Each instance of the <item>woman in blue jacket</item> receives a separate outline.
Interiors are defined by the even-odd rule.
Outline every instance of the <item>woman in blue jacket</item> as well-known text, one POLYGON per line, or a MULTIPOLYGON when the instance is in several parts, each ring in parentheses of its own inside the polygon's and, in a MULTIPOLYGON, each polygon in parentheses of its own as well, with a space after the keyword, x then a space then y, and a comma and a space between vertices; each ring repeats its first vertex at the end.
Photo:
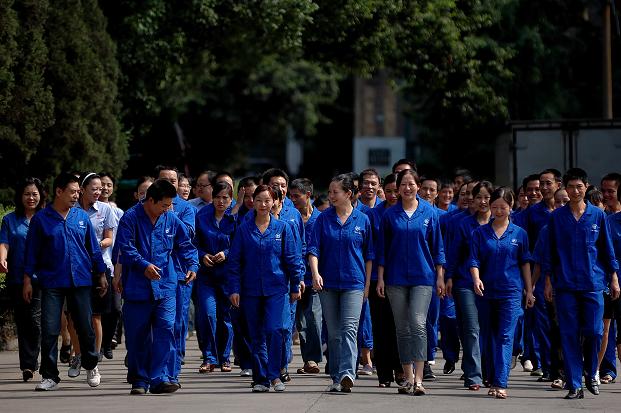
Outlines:
POLYGON ((493 221, 474 230, 472 236, 470 260, 470 269, 474 290, 477 295, 477 307, 482 335, 489 339, 484 343, 490 347, 486 352, 493 360, 493 376, 489 378, 491 385, 489 395, 505 400, 507 396, 506 391, 512 356, 514 333, 518 318, 522 314, 521 301, 523 289, 526 293, 526 308, 532 307, 535 300, 532 289, 528 236, 524 230, 509 221, 515 196, 509 188, 501 187, 492 192, 490 202, 493 217, 493 221))
POLYGON ((43 186, 40 180, 36 178, 28 178, 19 183, 15 191, 15 211, 3 216, 0 232, 0 272, 8 273, 6 280, 9 293, 14 310, 15 323, 17 328, 20 366, 23 380, 27 381, 33 378, 34 373, 38 368, 38 358, 40 350, 41 332, 41 293, 37 282, 33 279, 33 293, 30 303, 24 301, 22 292, 23 288, 24 267, 26 240, 31 218, 45 205, 45 196, 43 186))
POLYGON ((236 227, 236 215, 230 215, 226 213, 232 201, 232 188, 227 182, 219 182, 213 185, 213 202, 200 210, 196 217, 196 228, 195 243, 201 264, 197 276, 197 320, 200 332, 199 343, 203 358, 203 362, 199 368, 199 373, 205 373, 212 372, 218 364, 222 372, 230 372, 231 368, 229 359, 233 337, 233 330, 231 322, 230 305, 225 289, 226 285, 226 271, 225 264, 229 251, 232 236, 236 227))
POLYGON ((399 393, 405 394, 424 395, 425 390, 422 384, 424 364, 427 359, 427 341, 426 318, 435 285, 438 295, 442 296, 444 292, 444 281, 442 267, 445 263, 443 243, 437 214, 429 203, 421 202, 417 196, 418 188, 418 176, 414 170, 403 170, 397 177, 397 186, 401 200, 385 212, 381 222, 377 254, 378 270, 377 293, 380 297, 389 296, 395 323, 399 355, 407 382, 399 388, 399 393), (415 373, 412 367, 413 362, 415 366, 415 373))
POLYGON ((371 226, 368 216, 352 206, 352 200, 357 190, 351 177, 345 173, 332 178, 328 195, 332 206, 319 215, 315 224, 308 251, 314 289, 320 292, 322 311, 328 332, 329 372, 333 382, 329 391, 350 392, 354 384, 357 355, 357 332, 363 301, 368 295, 372 266, 372 261, 374 257, 371 226))
POLYGON ((236 229, 229 255, 229 298, 232 306, 241 308, 246 318, 251 341, 253 357, 253 392, 268 392, 271 384, 277 392, 285 391, 285 385, 280 379, 280 368, 283 349, 283 314, 287 292, 291 302, 300 299, 300 285, 301 269, 293 232, 288 224, 273 217, 270 213, 276 196, 273 190, 266 185, 259 185, 253 194, 254 206, 254 219, 247 219, 236 229))

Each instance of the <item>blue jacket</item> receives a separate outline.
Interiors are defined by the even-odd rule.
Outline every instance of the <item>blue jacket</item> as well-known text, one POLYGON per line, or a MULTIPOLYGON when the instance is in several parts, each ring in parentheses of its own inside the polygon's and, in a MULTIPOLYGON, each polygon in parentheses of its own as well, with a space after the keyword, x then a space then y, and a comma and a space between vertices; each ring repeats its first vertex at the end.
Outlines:
POLYGON ((236 229, 229 255, 227 267, 228 273, 228 293, 250 296, 269 296, 297 292, 299 291, 299 284, 302 273, 295 239, 290 225, 271 216, 269 225, 262 235, 256 225, 254 219, 250 220, 244 219, 240 226, 236 229))
POLYGON ((512 217, 512 222, 526 230, 530 243, 529 247, 531 252, 533 252, 540 232, 543 227, 548 224, 551 215, 551 211, 549 211, 545 202, 541 201, 528 208, 512 217))
POLYGON ((473 288, 472 278, 469 271, 470 265, 469 259, 470 255, 470 247, 472 231, 480 226, 475 215, 468 215, 459 222, 459 225, 454 232, 454 238, 450 242, 450 246, 447 270, 445 275, 445 279, 453 279, 453 287, 466 288, 473 288))
MULTIPOLYGON (((314 226, 318 217, 322 213, 317 208, 313 208, 311 215, 304 225, 305 246, 309 246, 312 235, 314 226)), ((312 274, 308 262, 307 255, 303 256, 305 267, 305 271, 304 280, 306 285, 310 288, 312 284, 312 274)))
POLYGON ((551 274, 551 268, 549 267, 550 261, 549 262, 550 248, 548 225, 546 225, 540 229, 538 237, 532 256, 533 262, 534 262, 540 265, 541 269, 540 277, 537 281, 536 288, 541 289, 545 287, 545 277, 551 274))
POLYGON ((606 219, 604 212, 590 204, 586 204, 586 210, 578 222, 573 216, 569 203, 553 212, 549 224, 550 246, 550 260, 552 271, 552 282, 555 289, 562 291, 602 291, 606 289, 612 273, 618 270, 618 264, 615 256, 609 223, 606 219))
MULTIPOLYGON (((382 218, 384 214, 388 208, 385 202, 380 202, 377 206, 373 208, 368 216, 370 221, 372 232, 372 238, 373 242, 374 250, 377 254, 379 247, 379 240, 380 226, 382 218)), ((372 267, 371 280, 376 282, 378 278, 377 271, 378 264, 377 263, 377 259, 374 259, 372 267)))
MULTIPOLYGON (((14 211, 3 217, 2 224, 0 228, 0 244, 8 244, 8 269, 7 280, 8 284, 23 284, 24 267, 26 244, 26 240, 30 222, 25 216, 17 216, 14 211)), ((33 274, 33 281, 37 278, 33 274)))
POLYGON ((103 260, 94 229, 86 212, 79 208, 71 207, 65 220, 50 204, 45 208, 34 215, 31 221, 26 242, 26 255, 24 272, 29 276, 36 274, 41 288, 63 288, 92 286, 93 271, 98 274, 105 273, 107 268, 103 260))
POLYGON ((445 259, 442 238, 437 214, 429 203, 419 202, 416 210, 410 218, 404 210, 400 200, 395 206, 389 208, 383 215, 380 227, 377 253, 377 264, 385 268, 384 279, 386 285, 409 286, 435 286, 436 278, 435 265, 445 265, 445 259))
POLYGON ((122 272, 123 296, 126 300, 139 301, 147 301, 153 298, 157 300, 175 296, 178 281, 173 259, 173 252, 180 261, 181 265, 189 270, 198 271, 198 258, 196 249, 193 245, 186 225, 170 211, 159 216, 154 226, 146 213, 142 203, 138 203, 124 214, 120 221, 115 246, 120 252, 119 262, 123 265, 122 272), (150 280, 144 276, 144 271, 150 263, 161 269, 159 280, 150 280))
MULTIPOLYGON (((172 211, 185 225, 190 239, 193 239, 195 235, 195 224, 196 208, 187 201, 184 200, 177 195, 172 201, 172 211)), ((173 260, 175 269, 179 281, 184 280, 187 272, 189 269, 183 265, 183 259, 177 255, 177 251, 173 251, 173 260)))
POLYGON ((373 260, 374 256, 372 233, 370 222, 368 216, 362 212, 354 208, 345 223, 341 225, 334 207, 330 207, 320 214, 314 226, 310 244, 308 248, 308 253, 318 258, 319 266, 319 273, 322 277, 324 288, 342 290, 364 290, 366 278, 365 265, 366 261, 373 260))
POLYGON ((300 213, 292 204, 284 203, 279 215, 278 219, 288 223, 291 227, 295 240, 298 253, 301 274, 306 273, 306 267, 305 260, 307 249, 307 244, 305 234, 305 226, 300 213))
POLYGON ((479 274, 484 286, 484 297, 493 299, 504 298, 521 299, 524 284, 520 268, 523 264, 531 261, 527 234, 525 230, 511 223, 501 237, 497 237, 490 221, 487 225, 482 225, 472 231, 472 239, 470 253, 470 267, 479 268, 479 274))
POLYGON ((221 285, 225 284, 227 275, 226 265, 226 261, 213 267, 209 268, 204 265, 202 258, 207 254, 214 255, 222 251, 228 259, 231 240, 237 225, 237 215, 224 214, 218 225, 216 224, 215 213, 215 208, 212 203, 200 210, 196 216, 196 231, 194 243, 198 251, 198 257, 200 265, 197 277, 199 281, 209 285, 221 285))
POLYGON ((615 255, 618 261, 621 259, 621 212, 611 214, 606 217, 606 220, 609 226, 615 255))

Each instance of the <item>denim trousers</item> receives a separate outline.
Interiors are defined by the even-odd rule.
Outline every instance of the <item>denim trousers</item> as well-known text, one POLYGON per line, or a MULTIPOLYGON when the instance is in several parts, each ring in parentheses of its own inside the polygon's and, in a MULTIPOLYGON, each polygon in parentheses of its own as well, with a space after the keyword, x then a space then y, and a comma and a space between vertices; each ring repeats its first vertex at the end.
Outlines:
POLYGON ((427 316, 433 290, 433 286, 402 286, 388 285, 386 288, 386 294, 390 300, 395 323, 399 356, 402 364, 406 364, 418 361, 427 361, 427 330, 426 326, 427 316))
POLYGON ((326 323, 328 339, 329 373, 334 384, 340 382, 346 375, 354 382, 356 375, 355 370, 357 362, 357 332, 363 301, 364 290, 344 290, 324 289, 319 294, 321 302, 323 316, 326 323))
POLYGON ((66 297, 68 311, 70 312, 72 321, 78 336, 81 352, 81 359, 82 367, 89 371, 97 366, 99 353, 95 348, 95 335, 92 325, 91 292, 91 286, 84 287, 58 288, 41 289, 41 360, 40 373, 43 378, 51 379, 58 383, 60 379, 57 364, 58 351, 57 343, 61 328, 61 318, 64 302, 66 297))

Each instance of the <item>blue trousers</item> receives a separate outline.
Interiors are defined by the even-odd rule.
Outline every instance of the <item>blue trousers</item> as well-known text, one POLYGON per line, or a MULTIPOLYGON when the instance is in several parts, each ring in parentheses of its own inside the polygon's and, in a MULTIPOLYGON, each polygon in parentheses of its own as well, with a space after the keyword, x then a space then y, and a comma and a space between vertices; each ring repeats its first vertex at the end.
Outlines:
POLYGON ((199 344, 204 361, 213 364, 221 365, 229 362, 233 338, 233 329, 231 321, 229 298, 225 294, 221 286, 210 286, 202 282, 197 282, 197 298, 198 306, 196 309, 197 321, 200 326, 201 335, 199 344))
POLYGON ((457 319, 460 327, 460 336, 463 348, 462 369, 464 373, 464 386, 468 387, 473 384, 482 385, 481 353, 479 339, 480 331, 478 313, 476 305, 476 295, 472 289, 464 288, 456 288, 454 291, 454 297, 456 308, 457 319))
POLYGON ((172 382, 174 378, 170 369, 171 362, 175 357, 176 353, 174 332, 175 316, 176 312, 175 297, 169 297, 160 300, 138 301, 131 301, 125 300, 122 311, 125 328, 128 368, 127 381, 134 387, 140 387, 144 388, 155 387, 163 382, 172 382))
POLYGON ((431 361, 435 359, 436 349, 438 345, 439 317, 440 311, 440 299, 435 292, 432 295, 427 316, 426 324, 427 336, 427 360, 431 361))
POLYGON ((446 361, 458 362, 459 358, 460 347, 458 321, 457 323, 455 304, 453 297, 445 296, 440 302, 439 327, 441 338, 439 345, 442 350, 443 356, 446 361))
POLYGON ((322 307, 322 311, 327 328, 329 361, 328 366, 333 383, 338 383, 346 375, 355 380, 355 369, 357 361, 357 332, 363 301, 363 290, 338 290, 324 289, 319 294, 322 307))
POLYGON ((233 329, 233 348, 236 360, 241 370, 252 369, 253 362, 252 358, 250 336, 248 331, 248 327, 246 319, 242 310, 243 303, 240 303, 240 308, 231 308, 230 312, 233 329))
POLYGON ((41 289, 41 363, 39 371, 43 378, 54 380, 56 383, 60 382, 59 372, 57 366, 57 360, 58 352, 57 343, 61 327, 61 316, 65 299, 67 300, 67 306, 78 337, 81 350, 82 367, 88 370, 94 369, 97 365, 99 353, 95 348, 95 334, 92 326, 91 287, 82 287, 41 289))
POLYGON ((538 283, 534 293, 536 299, 534 306, 531 310, 534 316, 533 332, 534 340, 533 339, 535 354, 539 354, 540 366, 545 377, 553 375, 553 369, 552 347, 552 321, 549 317, 550 311, 547 307, 551 305, 545 299, 543 292, 543 286, 541 289, 538 283))
POLYGON ((582 388, 582 376, 584 370, 587 380, 594 378, 597 368, 598 353, 600 349, 603 332, 603 314, 604 306, 602 292, 556 291, 556 305, 560 331, 567 385, 570 390, 576 390, 582 388))
MULTIPOLYGON (((525 308, 525 301, 522 306, 524 313, 524 351, 522 360, 530 360, 533 365, 533 369, 541 368, 540 355, 538 351, 539 345, 536 340, 536 318, 540 316, 541 311, 538 311, 535 307, 528 309, 525 308)), ((541 300, 537 299, 536 302, 541 300)))
POLYGON ((285 306, 283 308, 283 352, 281 356, 281 369, 286 371, 289 363, 293 360, 293 342, 292 338, 295 321, 297 305, 297 301, 290 303, 289 297, 289 293, 286 293, 284 298, 285 302, 285 306))
POLYGON ((482 297, 477 297, 477 304, 482 342, 483 352, 486 356, 483 368, 488 370, 486 376, 493 387, 506 388, 511 365, 515 327, 522 310, 520 297, 501 299, 493 299, 482 297))
POLYGON ((319 363, 323 360, 322 351, 321 335, 322 325, 322 316, 321 305, 318 293, 311 288, 306 288, 301 299, 297 304, 296 319, 296 325, 300 340, 300 345, 302 360, 306 363, 310 361, 319 363))
POLYGON ((280 377, 280 370, 283 351, 283 308, 288 305, 284 294, 276 294, 271 296, 242 296, 240 300, 242 310, 246 319, 251 342, 253 380, 255 384, 259 384, 269 387, 271 382, 280 377))
POLYGON ((618 330, 617 320, 612 319, 610 324, 608 345, 603 359, 600 368, 600 377, 608 374, 615 379, 617 376, 616 361, 616 346, 617 342, 616 338, 617 328, 618 330))
POLYGON ((372 323, 369 304, 368 300, 363 302, 360 316, 357 337, 358 349, 359 353, 362 348, 373 349, 373 336, 372 323))
POLYGON ((188 328, 189 306, 192 293, 192 283, 186 285, 185 281, 178 281, 176 295, 176 307, 174 329, 176 356, 170 360, 170 369, 172 376, 172 382, 178 382, 178 377, 181 370, 181 364, 185 354, 186 337, 188 328))

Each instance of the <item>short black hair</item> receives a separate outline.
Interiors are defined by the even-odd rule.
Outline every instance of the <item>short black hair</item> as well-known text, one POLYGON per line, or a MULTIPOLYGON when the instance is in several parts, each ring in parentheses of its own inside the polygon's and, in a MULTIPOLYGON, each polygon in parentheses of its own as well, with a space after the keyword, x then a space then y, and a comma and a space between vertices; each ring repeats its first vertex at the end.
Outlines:
POLYGON ((382 187, 385 188, 388 184, 395 183, 396 183, 397 177, 397 175, 393 173, 392 173, 383 178, 382 187))
POLYGON ((321 193, 316 196, 313 202, 313 206, 320 206, 326 204, 330 203, 329 202, 327 195, 325 193, 321 193))
POLYGON ((226 182, 217 182, 212 185, 212 196, 214 197, 219 193, 224 190, 228 191, 228 195, 232 198, 233 194, 233 188, 226 182))
POLYGON ((424 181, 432 181, 436 182, 438 192, 439 192, 441 187, 441 183, 439 179, 434 177, 428 176, 421 176, 420 179, 421 186, 424 181))
POLYGON ((502 187, 497 188, 492 192, 490 196, 490 200, 489 204, 491 204, 498 199, 502 199, 512 208, 515 203, 515 197, 516 199, 514 192, 510 188, 505 186, 500 186, 502 187))
POLYGON ((311 197, 313 194, 313 184, 311 180, 306 178, 300 178, 293 180, 290 186, 289 185, 289 190, 293 190, 294 189, 299 191, 303 193, 303 194, 310 193, 311 197))
POLYGON ((253 185, 258 186, 260 183, 260 178, 255 176, 248 176, 243 178, 239 181, 238 188, 251 186, 253 185))
POLYGON ((353 176, 357 176, 353 171, 352 173, 340 174, 332 178, 331 182, 335 182, 339 184, 344 192, 352 191, 352 198, 358 193, 358 189, 355 185, 353 176))
POLYGON ((409 167, 415 171, 417 171, 417 167, 415 162, 404 158, 402 158, 393 164, 392 168, 392 172, 395 173, 395 171, 398 165, 400 165, 405 164, 411 166, 409 167))
POLYGON ((368 175, 371 175, 377 177, 378 180, 381 184, 381 178, 379 175, 379 174, 376 169, 372 168, 368 168, 362 171, 361 171, 359 175, 361 180, 364 180, 364 177, 368 175))
POLYGON ((111 180, 114 186, 116 186, 116 181, 112 174, 106 171, 101 171, 103 172, 99 172, 98 174, 100 178, 107 177, 111 180))
POLYGON ((135 192, 138 192, 139 187, 144 183, 147 182, 153 182, 156 180, 152 177, 148 176, 142 176, 138 178, 134 190, 135 188, 135 192))
POLYGON ((541 175, 547 174, 551 174, 554 176, 554 180, 559 183, 562 181, 562 175, 560 171, 556 169, 552 168, 547 168, 549 169, 544 169, 544 170, 540 172, 539 177, 541 177, 541 175))
POLYGON ((70 183, 79 183, 79 177, 72 173, 66 172, 61 173, 54 179, 53 188, 54 194, 57 189, 65 190, 70 183))
POLYGON ((600 184, 601 184, 605 181, 615 181, 615 184, 618 189, 621 185, 621 174, 614 172, 606 174, 604 177, 602 177, 600 184))
POLYGON ((276 168, 270 168, 263 173, 262 178, 262 183, 266 185, 269 185, 269 181, 274 177, 280 177, 284 178, 288 186, 289 182, 289 177, 282 169, 276 168))
POLYGON ((523 179, 522 183, 522 187, 526 190, 527 186, 528 183, 534 181, 539 181, 540 179, 540 174, 530 174, 523 179))
POLYGON ((179 172, 177 168, 173 166, 160 164, 156 166, 153 173, 154 177, 159 178, 159 175, 161 171, 169 170, 173 171, 177 173, 177 177, 179 180, 179 172))
POLYGON ((590 186, 587 190, 585 197, 592 205, 597 205, 595 204, 603 203, 603 194, 600 189, 595 186, 590 186))
MULTIPOLYGON (((145 196, 145 200, 152 198, 154 202, 158 202, 165 198, 174 198, 177 196, 177 192, 175 188, 169 181, 162 179, 156 179, 153 183, 148 189, 145 196)), ((162 169, 165 170, 170 170, 168 169, 162 169)))
POLYGON ((479 193, 481 189, 485 188, 491 196, 494 190, 494 188, 493 184, 489 181, 482 180, 473 187, 472 193, 473 197, 476 197, 479 193))
POLYGON ((226 171, 218 171, 215 176, 215 180, 219 179, 218 178, 226 176, 227 177, 231 178, 231 179, 234 183, 234 180, 233 175, 226 171))
POLYGON ((14 202, 15 208, 15 215, 20 216, 25 216, 25 209, 22 200, 22 196, 25 190, 28 186, 33 185, 37 188, 40 196, 40 200, 34 209, 37 211, 43 208, 45 204, 46 194, 44 187, 42 183, 38 178, 32 177, 28 177, 18 182, 15 188, 14 202))
POLYGON ((569 168, 563 177, 563 186, 567 186, 568 182, 574 180, 578 180, 582 181, 585 186, 588 185, 588 176, 585 170, 578 168, 569 168))
POLYGON ((397 175, 396 183, 397 187, 400 187, 403 178, 408 174, 412 176, 419 187, 420 183, 420 178, 417 173, 416 170, 412 169, 405 169, 400 172, 397 175))

